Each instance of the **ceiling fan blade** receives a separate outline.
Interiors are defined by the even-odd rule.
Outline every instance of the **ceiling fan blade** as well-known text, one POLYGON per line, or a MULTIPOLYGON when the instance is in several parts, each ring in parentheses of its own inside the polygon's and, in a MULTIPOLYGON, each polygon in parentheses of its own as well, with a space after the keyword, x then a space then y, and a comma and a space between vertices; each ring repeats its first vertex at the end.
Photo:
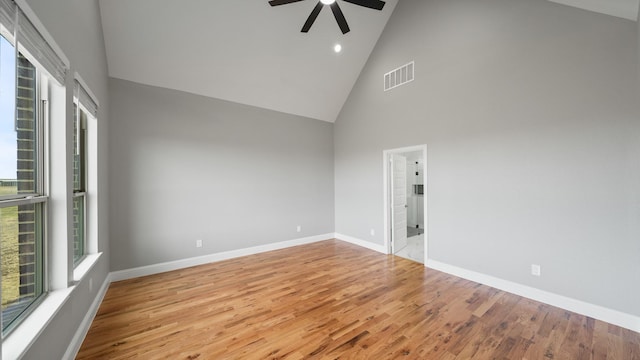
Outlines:
POLYGON ((358 5, 378 10, 382 10, 385 4, 385 2, 384 1, 376 0, 343 0, 343 1, 357 5, 358 5))
POLYGON ((296 2, 302 1, 304 0, 272 0, 268 2, 271 6, 275 6, 288 4, 296 2))
POLYGON ((315 21, 324 5, 319 1, 312 11, 302 28, 301 32, 307 33, 308 32, 315 21))
POLYGON ((350 30, 346 20, 343 13, 340 8, 337 2, 332 3, 330 6, 333 12, 335 18, 343 34, 347 34, 350 30))

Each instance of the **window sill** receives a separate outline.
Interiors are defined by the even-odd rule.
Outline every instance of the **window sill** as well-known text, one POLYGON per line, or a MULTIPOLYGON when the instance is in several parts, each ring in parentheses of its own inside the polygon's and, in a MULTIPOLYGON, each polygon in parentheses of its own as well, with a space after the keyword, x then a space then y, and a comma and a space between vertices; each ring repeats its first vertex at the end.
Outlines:
POLYGON ((2 340, 2 358, 7 359, 18 359, 22 357, 26 351, 38 337, 66 302, 69 298, 75 286, 72 286, 65 289, 53 291, 47 293, 45 299, 21 322, 7 337, 2 340))
MULTIPOLYGON (((2 340, 2 359, 17 359, 21 358, 52 320, 70 297, 75 288, 75 284, 65 289, 50 291, 47 293, 42 301, 7 337, 2 340)), ((77 284, 93 267, 101 256, 102 253, 87 255, 78 266, 74 269, 73 275, 74 283, 77 284)))
POLYGON ((102 253, 98 253, 96 254, 90 254, 86 255, 84 259, 74 268, 73 275, 73 279, 74 283, 81 281, 84 276, 90 271, 97 262, 100 257, 101 257, 102 253))

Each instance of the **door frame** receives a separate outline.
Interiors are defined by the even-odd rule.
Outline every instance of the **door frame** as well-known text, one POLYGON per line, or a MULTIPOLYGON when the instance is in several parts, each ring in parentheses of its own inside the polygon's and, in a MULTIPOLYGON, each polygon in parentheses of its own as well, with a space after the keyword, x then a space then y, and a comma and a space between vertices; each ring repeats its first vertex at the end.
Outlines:
POLYGON ((387 254, 392 254, 391 249, 391 206, 390 195, 391 197, 391 182, 389 177, 391 172, 390 161, 392 154, 400 154, 410 152, 423 151, 423 173, 424 184, 423 195, 426 201, 423 201, 424 229, 424 253, 425 265, 428 259, 428 231, 427 210, 428 188, 427 184, 428 180, 427 161, 427 144, 422 145, 410 146, 401 148, 389 149, 383 151, 383 189, 384 237, 384 246, 387 254))

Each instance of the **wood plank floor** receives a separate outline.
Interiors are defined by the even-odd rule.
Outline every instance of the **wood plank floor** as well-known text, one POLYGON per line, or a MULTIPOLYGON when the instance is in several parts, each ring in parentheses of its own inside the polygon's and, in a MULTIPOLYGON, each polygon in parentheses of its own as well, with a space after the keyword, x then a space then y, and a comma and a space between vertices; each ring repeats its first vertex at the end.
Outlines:
POLYGON ((381 254, 336 240, 329 240, 312 244, 214 263, 182 270, 112 283, 77 357, 81 359, 446 359, 640 359, 640 334, 596 320, 426 268, 421 264, 400 258, 381 254))

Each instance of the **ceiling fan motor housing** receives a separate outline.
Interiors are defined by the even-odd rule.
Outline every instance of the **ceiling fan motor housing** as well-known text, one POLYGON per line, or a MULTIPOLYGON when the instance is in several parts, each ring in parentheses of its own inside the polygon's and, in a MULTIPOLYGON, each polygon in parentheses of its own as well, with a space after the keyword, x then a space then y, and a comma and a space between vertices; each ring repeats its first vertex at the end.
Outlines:
MULTIPOLYGON (((325 5, 330 6, 337 23, 343 34, 349 33, 350 29, 342 11, 337 1, 335 0, 320 0, 316 5, 307 19, 300 32, 306 33, 308 32, 318 16, 320 12, 325 5)), ((341 0, 346 2, 365 7, 377 10, 382 10, 386 2, 379 0, 341 0)), ((304 0, 272 0, 268 2, 272 6, 278 6, 298 2, 304 0)))

